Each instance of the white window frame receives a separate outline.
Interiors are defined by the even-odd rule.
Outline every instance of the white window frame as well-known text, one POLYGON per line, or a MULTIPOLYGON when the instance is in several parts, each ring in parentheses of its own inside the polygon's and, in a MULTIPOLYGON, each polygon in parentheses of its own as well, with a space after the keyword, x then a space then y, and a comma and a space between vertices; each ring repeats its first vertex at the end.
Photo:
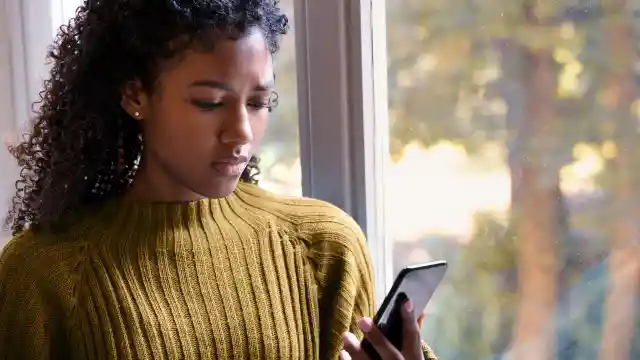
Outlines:
POLYGON ((340 207, 355 218, 367 236, 373 263, 377 300, 382 300, 391 282, 391 250, 385 229, 383 169, 388 157, 388 117, 385 4, 383 0, 294 0, 296 41, 299 116, 303 194, 330 202, 340 207))
MULTIPOLYGON (((302 179, 302 186, 304 195, 326 200, 342 208, 358 222, 367 236, 373 262, 377 299, 382 300, 391 281, 391 251, 385 230, 383 168, 388 156, 388 122, 385 4, 384 0, 294 0, 294 20, 295 24, 302 179)), ((0 81, 11 84, 10 99, 5 119, 14 119, 14 126, 20 127, 31 114, 31 103, 36 99, 47 70, 44 58, 58 25, 68 15, 69 3, 80 0, 4 0, 4 7, 0 13, 0 24, 8 24, 9 31, 0 31, 4 38, 0 37, 0 50, 11 55, 10 60, 0 58, 0 65, 9 60, 12 72, 0 74, 0 81)))
MULTIPOLYGON (((43 80, 47 73, 47 68, 45 61, 46 51, 53 38, 51 34, 50 0, 1 0, 0 5, 0 83, 2 87, 0 94, 0 131, 21 131, 25 122, 32 116, 32 104, 37 98, 41 88, 43 80)), ((14 181, 18 174, 17 164, 11 159, 8 153, 5 151, 0 154, 0 161, 3 175, 0 179, 0 201, 6 204, 9 197, 13 195, 14 181)), ((9 233, 3 230, 0 233, 0 249, 9 236, 9 233)), ((0 145, 4 146, 4 138, 0 145)))
POLYGON ((9 123, 0 123, 5 127, 21 127, 32 115, 32 104, 37 99, 42 87, 42 83, 48 73, 48 68, 45 62, 46 55, 53 38, 52 25, 56 19, 53 15, 62 5, 62 0, 2 0, 2 8, 0 14, 0 35, 0 49, 4 55, 8 54, 8 62, 0 62, 4 66, 0 71, 0 80, 4 84, 10 84, 6 98, 10 100, 4 106, 8 112, 3 114, 13 115, 5 118, 9 123))

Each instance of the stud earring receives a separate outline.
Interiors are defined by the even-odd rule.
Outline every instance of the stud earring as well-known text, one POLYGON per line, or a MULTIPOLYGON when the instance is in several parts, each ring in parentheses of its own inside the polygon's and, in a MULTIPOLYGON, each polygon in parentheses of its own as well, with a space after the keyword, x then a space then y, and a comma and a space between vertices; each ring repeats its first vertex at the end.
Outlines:
POLYGON ((134 111, 134 116, 135 118, 139 118, 140 116, 140 114, 137 110, 135 113, 134 111))

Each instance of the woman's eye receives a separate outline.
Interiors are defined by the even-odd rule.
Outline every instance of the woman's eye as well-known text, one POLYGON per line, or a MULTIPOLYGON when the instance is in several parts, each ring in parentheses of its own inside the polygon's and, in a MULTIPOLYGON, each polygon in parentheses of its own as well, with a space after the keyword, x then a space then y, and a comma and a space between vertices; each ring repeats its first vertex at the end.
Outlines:
POLYGON ((192 100, 191 103, 195 106, 202 110, 212 110, 220 107, 224 104, 221 102, 214 102, 206 101, 192 100))
POLYGON ((252 109, 259 110, 267 108, 269 108, 270 105, 268 101, 253 101, 248 103, 248 107, 252 109))

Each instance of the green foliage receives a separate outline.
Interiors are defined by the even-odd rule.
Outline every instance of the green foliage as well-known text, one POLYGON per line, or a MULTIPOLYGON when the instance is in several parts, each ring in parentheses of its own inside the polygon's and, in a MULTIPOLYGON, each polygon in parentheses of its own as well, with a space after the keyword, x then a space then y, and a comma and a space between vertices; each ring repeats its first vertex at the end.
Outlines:
POLYGON ((458 141, 471 151, 477 150, 483 142, 495 140, 506 141, 506 136, 507 107, 515 105, 504 102, 504 82, 509 80, 502 71, 498 41, 519 46, 528 51, 548 50, 571 55, 573 61, 558 59, 557 76, 562 76, 580 61, 583 69, 574 75, 582 88, 572 96, 557 97, 558 125, 554 133, 560 140, 554 156, 560 166, 571 160, 569 155, 575 143, 587 140, 600 141, 601 118, 597 102, 602 77, 610 68, 606 58, 601 58, 601 41, 597 41, 601 28, 597 22, 575 23, 562 19, 564 14, 579 2, 546 0, 536 2, 537 22, 527 19, 521 2, 457 0, 430 2, 405 0, 388 2, 388 35, 391 136, 391 152, 396 155, 409 142, 418 141, 428 146, 445 139, 458 141))
POLYGON ((462 248, 456 258, 451 260, 446 282, 451 288, 439 289, 434 301, 443 309, 428 318, 424 330, 425 338, 431 339, 435 351, 444 359, 477 359, 490 358, 506 346, 509 338, 517 299, 513 282, 515 267, 515 244, 513 232, 503 224, 489 214, 478 214, 475 223, 476 232, 471 242, 462 248))
MULTIPOLYGON (((606 143, 638 143, 638 128, 614 131, 631 118, 626 108, 608 109, 607 102, 611 95, 610 79, 613 74, 632 71, 623 65, 637 54, 610 54, 609 42, 618 40, 605 37, 611 26, 638 28, 640 23, 628 13, 616 12, 594 0, 536 0, 532 13, 526 13, 525 1, 473 0, 389 0, 387 6, 390 121, 390 143, 392 156, 398 157, 407 143, 418 142, 427 147, 444 140, 461 144, 472 154, 489 141, 497 141, 507 147, 512 155, 527 156, 527 147, 548 141, 553 145, 546 149, 536 165, 555 171, 574 161, 574 147, 578 144, 590 144, 599 148, 606 143), (517 136, 523 130, 522 115, 524 101, 532 101, 520 92, 527 85, 528 73, 535 73, 536 69, 526 67, 524 61, 527 55, 543 51, 552 52, 556 65, 553 70, 558 83, 554 104, 555 122, 534 138, 517 136)), ((454 261, 447 279, 452 286, 437 297, 446 310, 437 313, 425 332, 444 359, 481 359, 500 354, 509 343, 516 303, 515 272, 517 261, 515 247, 518 241, 512 226, 506 226, 486 215, 478 215, 473 240, 462 248, 454 261)), ((570 232, 561 232, 556 241, 561 270, 559 288, 561 295, 568 289, 584 280, 585 264, 601 261, 607 255, 610 225, 616 216, 611 195, 620 175, 608 162, 605 169, 595 181, 604 194, 601 201, 569 214, 570 232)), ((601 311, 605 293, 589 298, 588 315, 559 328, 559 338, 576 347, 556 356, 560 360, 596 358, 601 338, 602 316, 593 316, 594 311, 601 311)))
MULTIPOLYGON (((271 116, 270 122, 263 140, 264 149, 271 153, 278 163, 290 165, 299 157, 299 134, 298 117, 296 73, 290 69, 296 69, 295 46, 295 35, 293 29, 283 40, 280 51, 274 58, 274 67, 278 95, 278 105, 271 116)), ((289 0, 282 3, 285 11, 292 17, 293 13, 293 2, 289 0)), ((295 19, 291 19, 292 29, 295 25, 295 19)))

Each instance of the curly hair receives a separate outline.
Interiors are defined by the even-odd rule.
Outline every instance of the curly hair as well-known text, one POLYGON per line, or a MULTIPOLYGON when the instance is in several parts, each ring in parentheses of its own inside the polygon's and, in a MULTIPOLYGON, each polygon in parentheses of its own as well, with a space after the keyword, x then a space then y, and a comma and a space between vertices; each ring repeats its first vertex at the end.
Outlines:
MULTIPOLYGON (((30 227, 54 222, 65 215, 100 203, 124 191, 132 183, 143 146, 140 125, 120 106, 122 86, 137 79, 148 91, 153 88, 163 62, 174 58, 189 48, 196 46, 207 49, 214 45, 209 34, 213 29, 236 39, 253 28, 259 28, 264 34, 271 53, 278 52, 280 36, 288 32, 288 17, 279 9, 278 0, 85 0, 69 23, 61 27, 47 57, 52 66, 49 77, 44 84, 30 133, 25 134, 23 141, 9 149, 21 168, 15 194, 5 224, 15 234, 30 227)), ((257 183, 258 158, 253 157, 241 177, 242 181, 257 183)))

